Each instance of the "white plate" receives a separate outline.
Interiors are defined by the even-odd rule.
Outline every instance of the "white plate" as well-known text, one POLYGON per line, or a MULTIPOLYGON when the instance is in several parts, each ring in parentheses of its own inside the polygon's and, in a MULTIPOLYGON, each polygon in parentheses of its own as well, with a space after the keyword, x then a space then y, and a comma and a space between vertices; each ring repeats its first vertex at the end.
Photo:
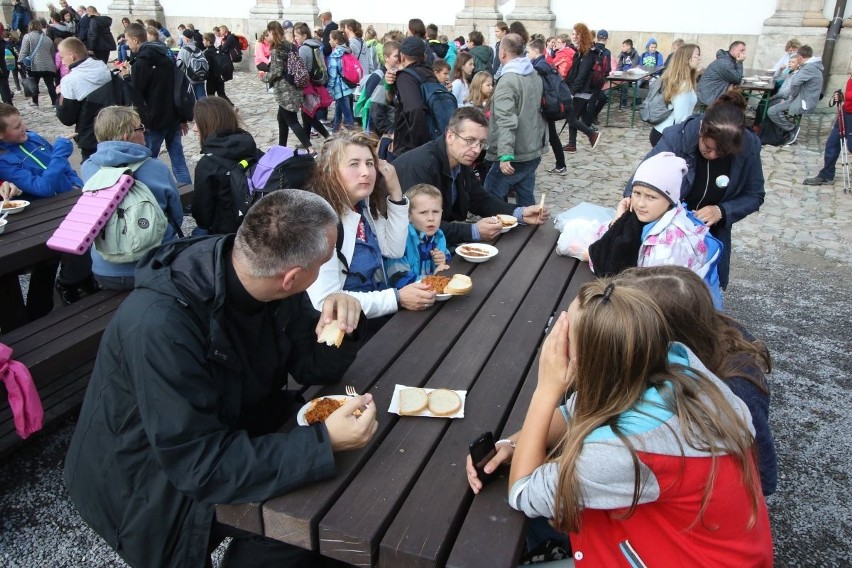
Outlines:
POLYGON ((506 233, 518 226, 518 222, 516 221, 514 225, 505 226, 501 229, 501 233, 506 233))
POLYGON ((752 84, 756 86, 766 86, 770 83, 763 81, 753 81, 752 84))
POLYGON ((498 249, 491 245, 480 243, 466 243, 456 247, 456 254, 471 263, 481 263, 491 259, 498 254, 498 249), (473 256, 465 255, 464 252, 465 247, 472 247, 488 253, 488 256, 473 256))
POLYGON ((8 222, 5 218, 1 219, 0 220, 0 234, 4 233, 5 227, 8 222))
POLYGON ((6 204, 17 204, 17 207, 11 208, 3 208, 3 212, 10 214, 15 214, 20 212, 24 210, 31 202, 24 200, 9 200, 6 204))
MULTIPOLYGON (((318 399, 313 399, 300 408, 297 415, 297 423, 301 426, 308 426, 308 425, 305 419, 305 415, 310 408, 314 400, 318 399)), ((319 397, 318 398, 327 398, 344 401, 348 400, 350 397, 346 395, 327 395, 329 396, 319 397)))
MULTIPOLYGON (((438 293, 435 298, 437 302, 441 302, 449 300, 453 295, 452 294, 444 293, 438 293)), ((418 278, 417 282, 422 282, 422 280, 426 277, 422 276, 418 278)), ((437 275, 441 275, 440 273, 437 275)))

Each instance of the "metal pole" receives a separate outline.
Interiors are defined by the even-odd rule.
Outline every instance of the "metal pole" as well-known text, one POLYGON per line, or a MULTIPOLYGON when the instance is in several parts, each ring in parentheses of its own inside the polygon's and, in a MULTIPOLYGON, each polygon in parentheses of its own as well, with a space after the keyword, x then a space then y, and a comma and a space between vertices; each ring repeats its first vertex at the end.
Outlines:
POLYGON ((829 26, 823 51, 822 59, 824 67, 823 74, 823 89, 820 98, 824 95, 826 89, 835 47, 838 35, 842 27, 843 18, 846 8, 846 0, 836 0, 835 6, 834 15, 829 26))

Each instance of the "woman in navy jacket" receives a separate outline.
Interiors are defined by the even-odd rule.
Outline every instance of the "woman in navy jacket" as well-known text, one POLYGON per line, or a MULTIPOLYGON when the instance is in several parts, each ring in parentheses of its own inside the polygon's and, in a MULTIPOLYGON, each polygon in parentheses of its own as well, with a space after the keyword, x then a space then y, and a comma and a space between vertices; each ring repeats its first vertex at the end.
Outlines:
MULTIPOLYGON (((712 104, 703 115, 692 116, 685 121, 667 128, 658 143, 642 160, 661 152, 672 152, 686 160, 689 169, 682 182, 681 199, 724 245, 723 255, 719 264, 720 285, 724 290, 728 285, 731 243, 731 231, 734 223, 759 210, 765 196, 764 181, 760 157, 761 145, 757 136, 745 127, 744 100, 739 94, 725 94, 712 104)), ((629 196, 632 189, 632 176, 624 189, 624 196, 629 196)))

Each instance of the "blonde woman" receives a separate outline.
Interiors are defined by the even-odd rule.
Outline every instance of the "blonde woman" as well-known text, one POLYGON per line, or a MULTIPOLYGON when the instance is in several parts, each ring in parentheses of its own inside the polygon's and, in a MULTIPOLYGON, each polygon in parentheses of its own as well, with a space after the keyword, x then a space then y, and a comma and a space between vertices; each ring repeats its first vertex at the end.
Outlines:
POLYGON ((663 82, 661 88, 665 102, 672 108, 672 112, 666 119, 655 125, 650 131, 649 140, 653 148, 661 138, 663 130, 671 125, 681 123, 692 114, 698 99, 695 89, 697 78, 697 70, 701 61, 701 54, 699 46, 692 44, 686 44, 677 49, 670 63, 665 69, 659 81, 663 82))

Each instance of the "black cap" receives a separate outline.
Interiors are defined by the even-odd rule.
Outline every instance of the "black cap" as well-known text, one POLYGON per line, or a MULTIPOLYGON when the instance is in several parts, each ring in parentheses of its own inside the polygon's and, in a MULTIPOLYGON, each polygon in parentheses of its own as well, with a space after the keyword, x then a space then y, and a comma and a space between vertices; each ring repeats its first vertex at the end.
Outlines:
POLYGON ((401 44, 399 52, 404 55, 409 56, 422 58, 425 57, 425 44, 423 39, 415 36, 409 36, 401 44))

